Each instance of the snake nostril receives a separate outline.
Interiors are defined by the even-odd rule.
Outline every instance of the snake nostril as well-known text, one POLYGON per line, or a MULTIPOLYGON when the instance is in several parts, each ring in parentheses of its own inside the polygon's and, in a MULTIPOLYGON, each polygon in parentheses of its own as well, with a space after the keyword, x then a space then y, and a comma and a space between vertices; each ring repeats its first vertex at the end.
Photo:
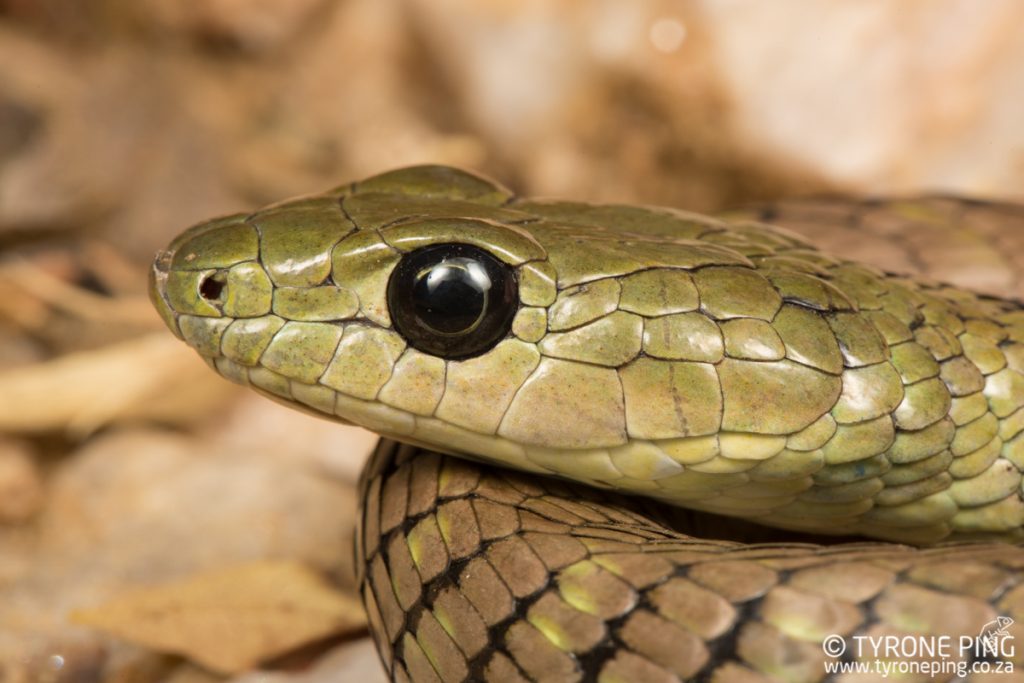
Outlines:
POLYGON ((199 287, 200 294, 204 299, 214 301, 219 300, 223 293, 225 282, 221 276, 214 274, 203 279, 199 287))

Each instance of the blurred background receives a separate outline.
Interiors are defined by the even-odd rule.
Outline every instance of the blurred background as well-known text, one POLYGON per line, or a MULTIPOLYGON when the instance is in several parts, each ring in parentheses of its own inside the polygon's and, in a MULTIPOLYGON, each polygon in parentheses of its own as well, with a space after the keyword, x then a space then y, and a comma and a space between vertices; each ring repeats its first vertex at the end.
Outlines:
POLYGON ((0 682, 304 683, 383 680, 356 601, 350 551, 358 472, 373 435, 299 415, 225 383, 165 331, 144 296, 146 268, 154 252, 189 224, 411 163, 447 163, 486 172, 525 194, 666 204, 707 212, 785 196, 830 193, 898 195, 935 191, 1024 200, 1024 5, 1014 0, 774 0, 560 0, 0 0, 0 682), (296 586, 282 604, 273 587, 296 586))

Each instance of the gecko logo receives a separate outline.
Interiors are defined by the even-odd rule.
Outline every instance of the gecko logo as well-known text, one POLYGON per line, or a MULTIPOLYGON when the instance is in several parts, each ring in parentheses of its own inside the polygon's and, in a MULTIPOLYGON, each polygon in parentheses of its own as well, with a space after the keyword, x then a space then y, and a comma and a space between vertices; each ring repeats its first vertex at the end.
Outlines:
POLYGON ((1007 655, 1005 645, 1009 645, 1009 656, 1012 656, 1012 644, 1013 637, 1007 629, 1015 622, 1012 618, 1005 616, 999 616, 994 620, 984 625, 975 641, 975 657, 997 657, 1007 655))

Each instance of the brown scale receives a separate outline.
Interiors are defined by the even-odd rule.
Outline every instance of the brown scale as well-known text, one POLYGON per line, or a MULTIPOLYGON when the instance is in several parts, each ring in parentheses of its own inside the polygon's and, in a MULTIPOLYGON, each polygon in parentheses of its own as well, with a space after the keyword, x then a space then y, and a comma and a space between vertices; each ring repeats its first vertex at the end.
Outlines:
MULTIPOLYGON (((786 541, 745 544, 708 537, 756 538, 757 531, 738 522, 689 513, 677 514, 674 529, 645 511, 639 501, 561 482, 478 465, 386 440, 379 446, 364 474, 365 502, 357 550, 365 568, 362 589, 375 639, 393 679, 400 681, 708 681, 825 680, 825 656, 820 643, 827 635, 896 635, 974 636, 998 615, 1024 620, 1024 554, 1017 546, 973 544, 922 549, 883 544, 836 543, 827 547, 786 541), (702 538, 682 533, 696 528, 702 538)), ((1020 623, 1012 624, 1009 635, 1024 636, 1020 623)), ((1024 651, 1006 660, 1024 665, 1024 651)))

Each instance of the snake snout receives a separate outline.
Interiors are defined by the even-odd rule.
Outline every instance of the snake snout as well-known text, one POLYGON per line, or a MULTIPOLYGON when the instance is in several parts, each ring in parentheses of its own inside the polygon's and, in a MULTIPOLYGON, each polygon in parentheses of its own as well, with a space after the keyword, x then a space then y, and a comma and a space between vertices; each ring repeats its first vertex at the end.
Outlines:
POLYGON ((154 257, 153 268, 154 270, 166 274, 170 269, 174 254, 174 250, 159 250, 154 257))
POLYGON ((178 323, 176 314, 167 299, 167 285, 168 273, 173 253, 169 251, 161 251, 156 254, 152 267, 149 272, 148 294, 150 299, 161 318, 173 334, 179 338, 183 339, 178 323))

